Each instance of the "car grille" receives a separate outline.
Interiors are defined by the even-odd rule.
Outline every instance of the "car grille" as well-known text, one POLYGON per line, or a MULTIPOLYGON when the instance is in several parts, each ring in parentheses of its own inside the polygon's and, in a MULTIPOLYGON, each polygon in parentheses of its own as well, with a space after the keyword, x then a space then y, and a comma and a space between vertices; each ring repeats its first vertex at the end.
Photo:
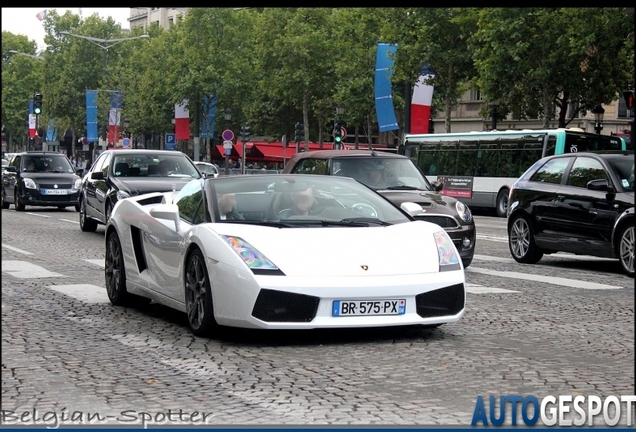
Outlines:
POLYGON ((423 215, 419 215, 414 218, 436 224, 444 228, 458 228, 460 225, 455 218, 451 216, 441 215, 423 215))
POLYGON ((423 318, 438 317, 458 314, 464 308, 465 298, 465 291, 463 283, 450 286, 417 295, 416 298, 416 306, 417 314, 423 318))
POLYGON ((59 183, 49 183, 51 184, 45 183, 40 183, 39 185, 40 189, 56 189, 55 185, 57 185, 57 189, 72 189, 73 185, 72 183, 65 184, 59 183))
POLYGON ((317 297, 301 294, 291 293, 266 289, 262 289, 258 296, 252 312, 252 316, 266 322, 309 322, 313 320, 317 312, 320 299, 317 297))

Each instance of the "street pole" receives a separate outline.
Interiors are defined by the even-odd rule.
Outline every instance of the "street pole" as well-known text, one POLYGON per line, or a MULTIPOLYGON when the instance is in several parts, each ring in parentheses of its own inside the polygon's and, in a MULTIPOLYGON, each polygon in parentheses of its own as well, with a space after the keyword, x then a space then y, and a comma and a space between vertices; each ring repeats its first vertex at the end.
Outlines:
MULTIPOLYGON (((87 40, 101 48, 103 51, 103 76, 102 80, 104 89, 107 89, 106 76, 107 78, 107 50, 113 46, 125 41, 151 37, 147 34, 125 38, 103 39, 70 33, 71 32, 63 31, 59 33, 61 34, 87 40)), ((90 162, 92 163, 94 159, 94 144, 91 140, 89 144, 89 154, 90 162)), ((106 117, 106 124, 104 128, 105 135, 104 139, 107 140, 107 134, 108 114, 106 117)), ((75 141, 72 144, 72 151, 75 152, 75 141)))

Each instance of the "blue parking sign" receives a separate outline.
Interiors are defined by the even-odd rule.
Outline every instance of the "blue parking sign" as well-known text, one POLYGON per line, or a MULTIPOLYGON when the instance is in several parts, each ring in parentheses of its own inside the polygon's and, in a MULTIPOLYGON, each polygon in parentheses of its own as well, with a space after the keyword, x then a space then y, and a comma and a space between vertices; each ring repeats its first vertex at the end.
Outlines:
POLYGON ((168 150, 176 150, 176 141, 175 134, 172 134, 169 133, 165 134, 165 149, 168 150))

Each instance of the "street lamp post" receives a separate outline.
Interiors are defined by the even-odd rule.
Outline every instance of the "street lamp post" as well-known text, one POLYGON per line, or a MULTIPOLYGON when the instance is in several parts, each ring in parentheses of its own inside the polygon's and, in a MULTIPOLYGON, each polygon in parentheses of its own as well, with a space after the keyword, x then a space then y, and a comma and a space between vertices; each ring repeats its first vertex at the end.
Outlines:
MULTIPOLYGON (((124 118, 123 120, 124 132, 124 136, 125 138, 129 138, 129 134, 128 129, 130 125, 130 119, 128 118, 124 118)), ((134 149, 134 146, 133 147, 134 149)))
POLYGON ((595 120, 595 124, 594 128, 597 134, 601 134, 601 130, 603 129, 604 110, 601 105, 597 105, 590 111, 594 114, 595 120))
POLYGON ((20 52, 15 50, 9 50, 8 53, 20 55, 25 56, 39 60, 45 60, 44 58, 37 55, 33 55, 25 53, 20 52))
MULTIPOLYGON (((230 107, 226 107, 224 112, 225 124, 225 128, 226 130, 230 128, 230 123, 232 115, 232 112, 230 107)), ((228 151, 224 147, 225 157, 225 174, 229 176, 229 155, 228 151)))
MULTIPOLYGON (((142 35, 124 38, 104 39, 70 33, 71 32, 63 31, 59 33, 61 34, 87 40, 101 48, 103 51, 103 86, 106 90, 107 60, 107 54, 109 49, 115 45, 125 41, 145 38, 149 38, 150 36, 146 34, 142 35)), ((94 158, 93 156, 94 146, 93 142, 90 142, 89 153, 90 151, 91 162, 94 158)))
POLYGON ((499 102, 500 101, 496 100, 490 103, 491 115, 492 122, 491 129, 495 131, 497 127, 498 113, 499 102))
POLYGON ((337 118, 336 123, 334 130, 334 149, 342 149, 343 147, 341 140, 337 140, 336 137, 341 138, 341 133, 343 125, 343 121, 342 118, 344 114, 344 108, 340 106, 337 106, 336 109, 337 118))

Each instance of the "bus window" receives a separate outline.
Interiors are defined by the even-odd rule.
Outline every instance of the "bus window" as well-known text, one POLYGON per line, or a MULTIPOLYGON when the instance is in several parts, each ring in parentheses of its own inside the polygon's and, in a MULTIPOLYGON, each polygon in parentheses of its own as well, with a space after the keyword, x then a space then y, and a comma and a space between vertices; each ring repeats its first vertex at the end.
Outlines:
POLYGON ((500 169, 500 157, 501 152, 498 148, 497 144, 490 142, 482 143, 481 141, 479 145, 479 150, 477 154, 477 169, 475 175, 480 176, 493 177, 497 176, 500 169))
POLYGON ((455 175, 462 176, 475 176, 476 162, 478 155, 477 145, 477 141, 473 142, 465 142, 458 145, 460 149, 457 153, 457 167, 455 175))
POLYGON ((556 150, 557 142, 557 137, 553 135, 547 135, 547 140, 546 138, 547 143, 544 154, 544 156, 554 155, 556 150))

